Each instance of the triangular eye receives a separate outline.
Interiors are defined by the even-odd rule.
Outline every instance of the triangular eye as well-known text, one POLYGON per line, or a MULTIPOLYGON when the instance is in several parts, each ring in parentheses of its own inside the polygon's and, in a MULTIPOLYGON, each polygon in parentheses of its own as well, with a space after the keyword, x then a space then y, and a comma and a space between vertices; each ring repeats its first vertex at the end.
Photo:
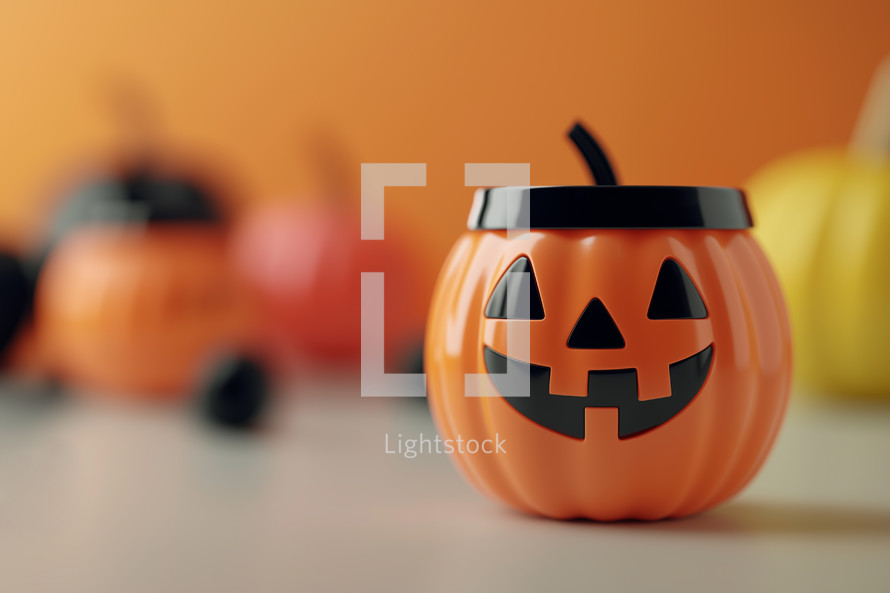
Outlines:
POLYGON ((520 257, 510 267, 497 284, 490 297, 485 310, 485 317, 495 319, 523 319, 540 320, 544 318, 544 311, 541 297, 532 266, 527 257, 520 257))
POLYGON ((675 319, 699 319, 706 318, 708 314, 703 301, 695 286, 685 270, 674 259, 666 259, 660 269, 649 307, 647 317, 654 320, 675 319))
POLYGON ((589 303, 573 328, 567 343, 569 348, 578 349, 619 349, 625 347, 625 341, 613 319, 602 302, 598 298, 594 298, 589 303))

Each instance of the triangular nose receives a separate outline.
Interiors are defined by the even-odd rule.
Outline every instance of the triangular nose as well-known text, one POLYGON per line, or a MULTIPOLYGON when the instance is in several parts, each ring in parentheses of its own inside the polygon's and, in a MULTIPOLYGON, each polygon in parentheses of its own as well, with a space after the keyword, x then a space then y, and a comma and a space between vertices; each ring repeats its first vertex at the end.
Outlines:
POLYGON ((582 349, 617 349, 625 347, 625 340, 605 306, 598 298, 594 298, 589 303, 575 325, 569 337, 567 344, 569 348, 582 349))

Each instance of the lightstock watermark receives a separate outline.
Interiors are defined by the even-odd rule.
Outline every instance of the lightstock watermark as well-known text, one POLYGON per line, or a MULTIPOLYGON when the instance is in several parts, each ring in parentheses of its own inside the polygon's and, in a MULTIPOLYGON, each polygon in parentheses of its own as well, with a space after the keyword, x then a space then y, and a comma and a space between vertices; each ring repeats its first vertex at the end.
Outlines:
MULTIPOLYGON (((386 373, 384 366, 384 292, 385 278, 382 272, 361 272, 361 397, 426 397, 426 373, 386 373)), ((361 168, 361 239, 371 241, 384 240, 385 187, 426 187, 426 163, 362 163, 361 168)), ((465 187, 530 186, 530 163, 465 163, 465 187)), ((529 360, 530 344, 530 322, 526 314, 524 319, 513 319, 506 325, 507 356, 515 360, 529 360)), ((515 225, 507 229, 507 238, 511 239, 529 232, 529 211, 510 201, 503 203, 505 220, 517 221, 515 225)), ((507 372, 500 377, 511 386, 511 396, 530 397, 530 374, 509 366, 507 372)), ((466 374, 465 379, 465 397, 496 397, 497 391, 486 388, 485 381, 491 381, 487 374, 466 374)), ((521 309, 528 308, 531 301, 531 284, 528 272, 524 272, 517 289, 512 283, 508 285, 506 299, 515 301, 521 309)))
POLYGON ((502 439, 497 432, 492 438, 478 439, 465 439, 460 435, 452 439, 442 439, 436 434, 430 437, 420 433, 415 437, 410 438, 400 433, 393 435, 386 433, 384 437, 384 449, 386 454, 393 455, 398 455, 408 459, 413 459, 420 455, 448 454, 491 455, 506 453, 506 439, 502 439))

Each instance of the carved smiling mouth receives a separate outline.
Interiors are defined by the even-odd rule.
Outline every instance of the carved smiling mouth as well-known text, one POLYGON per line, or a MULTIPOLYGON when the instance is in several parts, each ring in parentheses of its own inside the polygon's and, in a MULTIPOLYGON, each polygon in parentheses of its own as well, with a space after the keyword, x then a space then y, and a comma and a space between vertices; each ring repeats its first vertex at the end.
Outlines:
POLYGON ((529 363, 508 357, 486 346, 484 352, 486 370, 502 397, 519 413, 539 425, 571 438, 583 439, 585 435, 585 407, 612 407, 618 409, 618 435, 620 439, 632 437, 662 425, 683 410, 696 396, 704 385, 711 367, 713 348, 711 344, 696 354, 669 365, 671 392, 669 397, 642 401, 638 399, 637 369, 589 370, 587 396, 571 396, 549 393, 551 367, 529 363), (520 374, 530 376, 530 397, 504 395, 521 392, 521 388, 509 379, 520 374))

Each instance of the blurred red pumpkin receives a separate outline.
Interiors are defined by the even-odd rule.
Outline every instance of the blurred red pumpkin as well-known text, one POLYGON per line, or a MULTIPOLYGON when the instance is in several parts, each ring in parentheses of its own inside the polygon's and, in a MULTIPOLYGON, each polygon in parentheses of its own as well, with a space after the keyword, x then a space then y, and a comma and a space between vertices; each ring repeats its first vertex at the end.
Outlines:
POLYGON ((407 354, 410 348, 421 344, 427 302, 417 298, 411 283, 413 263, 405 244, 388 228, 385 241, 362 241, 360 235, 360 219, 356 211, 343 205, 314 204, 305 206, 267 206, 247 215, 237 230, 236 259, 243 275, 253 284, 263 305, 264 332, 267 340, 274 344, 280 356, 343 363, 359 360, 361 345, 361 272, 385 272, 385 339, 388 365, 407 354))

